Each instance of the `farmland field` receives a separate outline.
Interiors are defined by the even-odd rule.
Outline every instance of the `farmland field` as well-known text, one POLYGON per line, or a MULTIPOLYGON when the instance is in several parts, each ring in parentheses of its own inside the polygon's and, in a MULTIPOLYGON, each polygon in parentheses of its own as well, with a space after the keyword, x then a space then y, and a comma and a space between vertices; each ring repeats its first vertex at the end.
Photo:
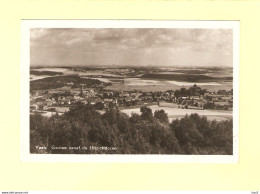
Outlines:
MULTIPOLYGON (((175 119, 179 119, 185 117, 186 113, 188 115, 196 113, 202 116, 207 116, 208 120, 215 120, 213 119, 220 120, 224 120, 231 119, 233 114, 232 115, 232 111, 221 111, 213 110, 215 111, 209 110, 202 110, 186 109, 167 107, 161 107, 157 105, 153 105, 148 107, 152 109, 153 113, 154 112, 157 110, 159 110, 163 109, 168 115, 170 121, 174 120, 175 119)), ((122 109, 121 111, 126 114, 130 116, 131 116, 132 113, 142 114, 140 112, 140 108, 131 108, 127 109, 122 109)))
MULTIPOLYGON (((59 68, 52 68, 50 67, 46 68, 34 68, 30 70, 37 71, 46 71, 59 72, 65 75, 77 75, 83 78, 91 79, 95 79, 107 83, 112 83, 105 88, 106 90, 119 91, 123 90, 125 91, 140 90, 145 92, 154 91, 158 91, 175 90, 179 89, 183 87, 190 87, 195 84, 203 88, 211 91, 226 90, 230 90, 233 88, 232 75, 232 68, 224 69, 225 68, 210 69, 212 68, 190 69, 186 68, 182 69, 168 68, 119 68, 120 69, 112 68, 88 68, 80 67, 72 69, 67 67, 59 68)), ((36 80, 42 79, 48 77, 55 77, 48 75, 31 75, 31 81, 36 80)))

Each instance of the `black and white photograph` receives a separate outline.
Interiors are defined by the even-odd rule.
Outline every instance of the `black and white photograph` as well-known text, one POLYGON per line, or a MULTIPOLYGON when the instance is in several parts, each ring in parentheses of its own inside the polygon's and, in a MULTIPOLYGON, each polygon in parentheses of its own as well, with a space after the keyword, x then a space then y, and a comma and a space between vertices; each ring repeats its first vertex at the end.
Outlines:
POLYGON ((21 132, 22 149, 27 150, 27 155, 48 156, 54 155, 75 156, 130 156, 168 156, 172 159, 183 156, 196 158, 213 156, 220 159, 213 162, 221 162, 221 156, 232 158, 238 154, 238 26, 236 22, 199 21, 98 21, 89 21, 69 22, 34 21, 26 26, 22 34, 24 54, 24 58, 22 66, 23 76, 24 109, 21 110, 24 126, 21 132))

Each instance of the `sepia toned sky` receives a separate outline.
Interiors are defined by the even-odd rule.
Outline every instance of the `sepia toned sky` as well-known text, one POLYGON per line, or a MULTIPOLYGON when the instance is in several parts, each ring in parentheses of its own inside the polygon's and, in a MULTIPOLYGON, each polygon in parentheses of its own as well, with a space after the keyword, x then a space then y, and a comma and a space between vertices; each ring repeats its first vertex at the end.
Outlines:
POLYGON ((100 65, 101 66, 117 65, 128 66, 195 66, 232 66, 232 54, 233 50, 232 41, 232 29, 139 29, 135 28, 115 29, 90 29, 70 28, 66 29, 58 28, 33 28, 30 32, 30 54, 31 66, 43 65, 50 66, 100 65))

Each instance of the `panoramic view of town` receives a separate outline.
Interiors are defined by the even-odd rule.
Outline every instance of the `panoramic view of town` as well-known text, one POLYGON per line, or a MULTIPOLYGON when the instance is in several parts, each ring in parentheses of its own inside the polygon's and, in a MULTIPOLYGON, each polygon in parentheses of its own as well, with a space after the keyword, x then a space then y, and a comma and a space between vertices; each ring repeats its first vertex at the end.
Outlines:
POLYGON ((232 30, 155 29, 42 29, 31 29, 30 99, 30 153, 48 154, 165 154, 233 155, 233 78, 232 55, 232 30), (162 64, 158 64, 161 59, 162 64))

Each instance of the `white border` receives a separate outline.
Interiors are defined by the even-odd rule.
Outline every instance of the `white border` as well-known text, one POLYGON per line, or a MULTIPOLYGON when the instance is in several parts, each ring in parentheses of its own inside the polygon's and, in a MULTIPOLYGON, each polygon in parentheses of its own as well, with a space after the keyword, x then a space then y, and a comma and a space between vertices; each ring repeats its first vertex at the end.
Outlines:
POLYGON ((21 160, 27 162, 31 161, 44 162, 124 162, 158 163, 238 163, 239 155, 238 143, 239 127, 239 35, 240 25, 239 21, 177 21, 155 20, 21 20, 21 74, 20 125, 20 148, 21 160), (90 154, 83 155, 75 154, 30 154, 29 149, 29 85, 30 81, 29 77, 30 57, 30 28, 202 28, 215 29, 219 28, 228 29, 233 29, 233 155, 117 155, 113 154, 109 155, 98 154, 94 155, 90 154))

